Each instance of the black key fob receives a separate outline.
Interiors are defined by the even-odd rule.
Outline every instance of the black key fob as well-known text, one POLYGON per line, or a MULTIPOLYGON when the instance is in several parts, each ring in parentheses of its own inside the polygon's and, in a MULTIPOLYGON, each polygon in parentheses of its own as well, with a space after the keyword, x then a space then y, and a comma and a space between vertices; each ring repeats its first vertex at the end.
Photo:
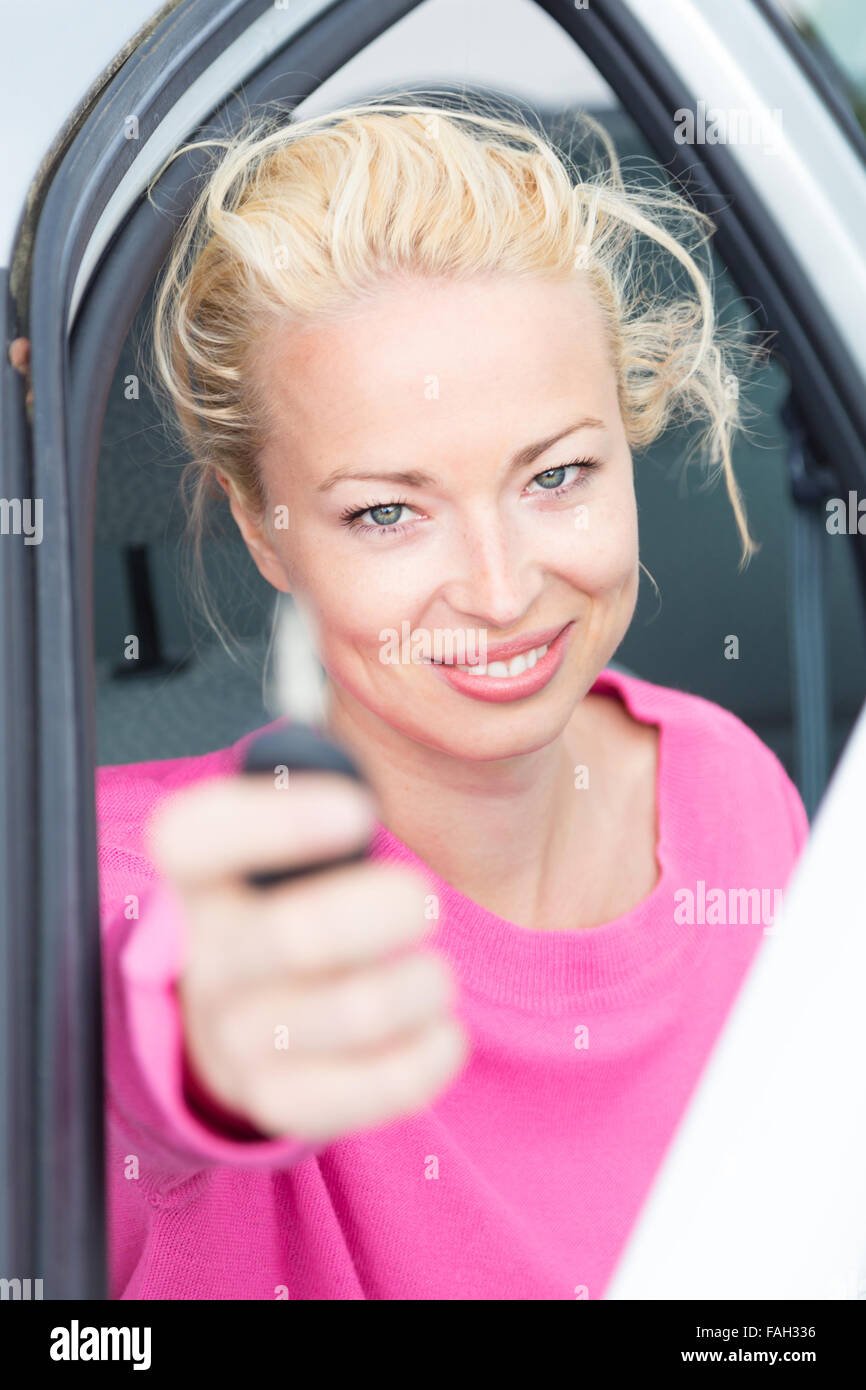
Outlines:
MULTIPOLYGON (((340 774, 366 786, 366 781, 357 765, 344 750, 319 731, 306 724, 290 724, 262 735, 251 743, 244 756, 242 768, 244 774, 276 776, 284 768, 289 773, 301 771, 319 771, 340 774)), ((255 887, 267 887, 345 863, 358 862, 366 857, 366 849, 362 847, 346 855, 314 862, 308 865, 297 865, 281 870, 270 870, 250 875, 248 881, 255 887)))

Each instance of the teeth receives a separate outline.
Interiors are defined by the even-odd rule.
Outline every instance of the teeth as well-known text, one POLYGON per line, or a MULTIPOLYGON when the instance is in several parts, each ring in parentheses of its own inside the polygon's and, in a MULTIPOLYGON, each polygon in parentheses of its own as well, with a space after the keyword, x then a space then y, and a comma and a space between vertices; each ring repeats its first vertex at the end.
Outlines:
POLYGON ((474 676, 491 676, 495 678, 514 677, 533 667, 547 652, 549 643, 542 646, 517 655, 509 661, 495 661, 485 665, 478 664, 472 666, 458 665, 456 669, 474 676))

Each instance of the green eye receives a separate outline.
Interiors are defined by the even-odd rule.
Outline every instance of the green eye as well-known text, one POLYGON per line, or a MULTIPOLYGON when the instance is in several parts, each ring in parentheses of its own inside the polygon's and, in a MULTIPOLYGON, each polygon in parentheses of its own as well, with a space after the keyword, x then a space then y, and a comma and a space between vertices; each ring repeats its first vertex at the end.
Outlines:
POLYGON ((535 475, 530 482, 530 494, 535 489, 549 492, 558 496, 565 496, 572 488, 582 486, 592 471, 599 466, 597 459, 579 458, 564 464, 546 469, 535 475))
POLYGON ((365 508, 348 509, 341 514, 341 522, 351 530, 368 534, 393 535, 401 534, 413 517, 413 508, 406 502, 400 500, 385 504, 370 504, 365 508))
POLYGON ((368 509, 368 514, 373 520, 374 524, 382 526, 395 524, 399 516, 403 509, 404 504, 386 504, 368 509))
POLYGON ((554 489, 559 487, 563 484, 567 465, 564 465, 549 469, 535 476, 534 481, 539 483, 541 487, 545 488, 554 489))

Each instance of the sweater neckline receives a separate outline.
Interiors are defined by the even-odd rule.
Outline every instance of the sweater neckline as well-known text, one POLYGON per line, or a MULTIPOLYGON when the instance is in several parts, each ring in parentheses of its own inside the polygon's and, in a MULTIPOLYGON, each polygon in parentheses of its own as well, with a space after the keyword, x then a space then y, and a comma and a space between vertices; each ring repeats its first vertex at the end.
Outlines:
POLYGON ((444 880, 386 827, 378 822, 371 848, 376 859, 409 861, 425 875, 438 902, 438 916, 431 927, 429 941, 452 960, 464 988, 501 1004, 538 1013, 559 1014, 575 1003, 615 1006, 663 989, 666 980, 705 947, 709 935, 698 925, 681 924, 674 921, 674 890, 678 886, 677 866, 694 831, 686 793, 691 776, 681 731, 670 715, 670 693, 621 671, 604 668, 591 687, 591 694, 613 694, 640 723, 656 724, 660 731, 656 783, 656 857, 660 876, 648 894, 624 914, 594 927, 545 930, 518 925, 484 908, 444 880))

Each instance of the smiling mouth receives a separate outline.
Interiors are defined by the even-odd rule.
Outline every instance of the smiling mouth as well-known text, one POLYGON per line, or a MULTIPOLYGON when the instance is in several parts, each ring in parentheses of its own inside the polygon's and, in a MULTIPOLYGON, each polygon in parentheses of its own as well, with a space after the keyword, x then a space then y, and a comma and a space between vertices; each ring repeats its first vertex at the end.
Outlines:
POLYGON ((438 670, 439 676, 457 693, 481 701, 497 704, 519 700, 535 695, 546 687, 560 668, 575 625, 573 618, 560 629, 549 628, 527 633, 525 639, 515 638, 492 644, 491 659, 483 663, 461 663, 429 660, 428 664, 438 670), (524 646, 524 642, 534 637, 537 644, 532 647, 524 646))
POLYGON ((507 660, 495 660, 485 664, 478 663, 471 665, 431 661, 432 665, 447 666, 453 670, 459 671, 475 677, 489 676, 495 678, 508 678, 520 675, 533 668, 540 659, 547 653, 550 644, 548 643, 517 654, 507 660))

